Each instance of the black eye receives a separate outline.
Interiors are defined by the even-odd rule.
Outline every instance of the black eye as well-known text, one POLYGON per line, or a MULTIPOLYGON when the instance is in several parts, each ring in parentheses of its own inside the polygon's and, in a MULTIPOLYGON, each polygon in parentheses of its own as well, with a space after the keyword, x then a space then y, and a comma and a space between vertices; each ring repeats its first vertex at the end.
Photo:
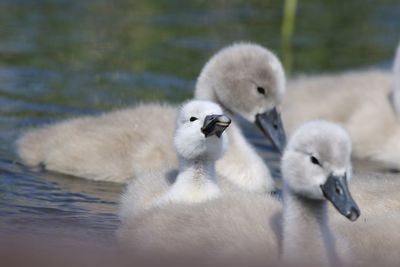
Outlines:
POLYGON ((198 120, 199 119, 195 117, 191 117, 190 119, 190 123, 191 122, 198 120))
POLYGON ((257 89, 258 93, 265 95, 265 89, 262 87, 258 86, 257 89))
POLYGON ((311 156, 310 159, 313 164, 320 165, 321 167, 321 165, 317 158, 313 156, 311 156))

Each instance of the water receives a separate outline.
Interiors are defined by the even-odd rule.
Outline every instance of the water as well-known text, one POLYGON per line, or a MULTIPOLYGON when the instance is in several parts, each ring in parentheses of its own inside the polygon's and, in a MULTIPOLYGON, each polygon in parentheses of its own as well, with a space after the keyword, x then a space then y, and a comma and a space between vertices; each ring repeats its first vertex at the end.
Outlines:
MULTIPOLYGON (((282 0, 227 1, 119 0, 84 1, 46 0, 0 0, 0 232, 9 234, 20 233, 33 233, 52 236, 66 236, 79 239, 110 240, 118 224, 116 213, 119 195, 123 187, 112 183, 92 182, 77 178, 30 170, 19 163, 14 148, 14 142, 19 134, 32 127, 83 114, 92 114, 145 101, 158 101, 179 102, 191 96, 195 78, 208 57, 220 48, 237 40, 250 40, 267 46, 284 58, 287 54, 281 54, 281 42, 282 0)), ((292 73, 319 73, 375 66, 386 68, 390 67, 392 55, 400 37, 400 3, 396 0, 349 0, 344 4, 340 1, 300 0, 293 39, 293 64, 292 73)), ((278 157, 249 124, 245 124, 246 133, 272 167, 275 175, 280 175, 277 171, 278 157)))

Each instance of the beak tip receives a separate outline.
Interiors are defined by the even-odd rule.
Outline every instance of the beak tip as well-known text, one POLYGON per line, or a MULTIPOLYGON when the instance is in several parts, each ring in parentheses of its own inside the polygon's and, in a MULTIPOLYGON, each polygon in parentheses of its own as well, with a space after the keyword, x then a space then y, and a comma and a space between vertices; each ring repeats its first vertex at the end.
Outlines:
POLYGON ((231 123, 231 119, 228 117, 224 115, 209 115, 205 117, 203 128, 202 126, 201 131, 207 138, 209 136, 216 135, 218 138, 222 136, 222 134, 231 123))
POLYGON ((327 180, 321 187, 324 197, 334 205, 338 212, 351 221, 354 221, 358 219, 360 215, 360 210, 358 206, 355 201, 354 201, 348 188, 346 174, 342 176, 335 176, 334 174, 330 174, 327 180), (337 188, 341 188, 340 193, 338 193, 337 188))
POLYGON ((356 207, 352 207, 348 213, 346 217, 351 221, 355 221, 359 218, 360 214, 360 210, 356 207))

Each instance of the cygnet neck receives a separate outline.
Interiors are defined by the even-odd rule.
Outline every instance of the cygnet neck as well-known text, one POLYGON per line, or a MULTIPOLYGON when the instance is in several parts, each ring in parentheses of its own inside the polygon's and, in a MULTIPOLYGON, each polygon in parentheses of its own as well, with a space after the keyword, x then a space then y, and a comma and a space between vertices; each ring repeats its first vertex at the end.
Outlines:
POLYGON ((199 159, 185 159, 179 156, 179 171, 178 180, 185 181, 189 181, 200 185, 210 181, 216 182, 215 171, 215 161, 211 160, 198 158, 199 159))
POLYGON ((284 184, 283 195, 284 206, 283 211, 283 231, 282 256, 284 261, 294 266, 302 265, 321 266, 333 266, 338 263, 338 259, 335 248, 335 241, 328 225, 328 221, 327 204, 325 200, 310 199, 295 193, 284 184))

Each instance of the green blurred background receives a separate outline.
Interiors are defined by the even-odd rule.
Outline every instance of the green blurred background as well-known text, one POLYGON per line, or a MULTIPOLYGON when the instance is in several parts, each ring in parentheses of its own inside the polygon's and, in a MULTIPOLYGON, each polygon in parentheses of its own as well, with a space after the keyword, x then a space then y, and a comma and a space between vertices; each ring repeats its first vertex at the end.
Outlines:
MULTIPOLYGON (((138 101, 157 100, 179 101, 190 96, 194 81, 202 66, 211 55, 222 47, 236 41, 245 40, 256 42, 268 47, 278 54, 285 63, 292 61, 291 74, 338 71, 375 65, 389 66, 395 48, 400 38, 400 2, 396 0, 354 0, 344 1, 326 0, 322 1, 312 0, 297 1, 297 12, 294 22, 294 33, 290 36, 289 52, 282 41, 282 24, 284 20, 284 1, 275 0, 229 1, 120 0, 78 1, 10 0, 0 2, 0 94, 38 104, 61 105, 76 108, 105 109, 138 101)), ((26 115, 42 115, 46 110, 37 110, 26 115)))

